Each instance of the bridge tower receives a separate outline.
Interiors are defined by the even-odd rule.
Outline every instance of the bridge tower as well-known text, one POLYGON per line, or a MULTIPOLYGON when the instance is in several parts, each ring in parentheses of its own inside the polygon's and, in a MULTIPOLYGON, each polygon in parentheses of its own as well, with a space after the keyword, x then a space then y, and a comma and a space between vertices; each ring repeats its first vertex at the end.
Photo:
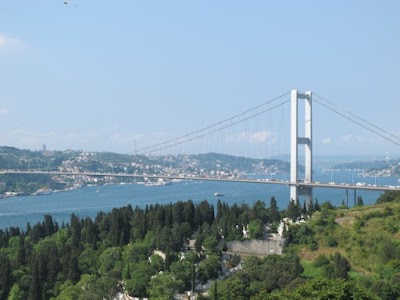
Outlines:
POLYGON ((298 183, 298 164, 299 157, 298 153, 299 145, 305 145, 305 176, 304 181, 309 183, 313 182, 312 177, 313 173, 312 166, 312 93, 309 91, 304 93, 300 93, 296 90, 292 90, 291 93, 291 162, 290 185, 290 197, 291 201, 296 201, 300 195, 304 195, 308 204, 312 201, 312 187, 305 187, 298 183), (298 106, 299 99, 305 99, 305 137, 299 137, 298 106))

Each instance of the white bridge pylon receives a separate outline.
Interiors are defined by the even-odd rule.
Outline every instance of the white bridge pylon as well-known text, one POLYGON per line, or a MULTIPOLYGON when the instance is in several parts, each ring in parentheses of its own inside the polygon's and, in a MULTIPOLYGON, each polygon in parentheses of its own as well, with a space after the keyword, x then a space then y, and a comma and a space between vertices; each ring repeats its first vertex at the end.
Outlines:
POLYGON ((290 197, 291 201, 297 201, 299 196, 304 195, 308 204, 312 201, 312 187, 300 186, 298 181, 299 149, 299 145, 305 145, 305 174, 304 183, 313 183, 312 176, 313 171, 312 168, 312 92, 308 91, 304 93, 300 93, 296 90, 292 90, 291 93, 291 162, 290 185, 290 197), (305 137, 299 137, 298 103, 300 99, 305 99, 305 137))

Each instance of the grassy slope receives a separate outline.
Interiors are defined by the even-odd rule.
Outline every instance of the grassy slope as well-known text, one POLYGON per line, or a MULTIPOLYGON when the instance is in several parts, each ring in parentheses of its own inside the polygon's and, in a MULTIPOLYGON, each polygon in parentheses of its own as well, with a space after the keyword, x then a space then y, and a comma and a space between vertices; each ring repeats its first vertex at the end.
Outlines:
POLYGON ((313 217, 308 223, 314 232, 313 238, 318 243, 318 250, 311 251, 309 246, 304 244, 294 246, 301 257, 305 271, 304 275, 308 277, 320 277, 321 273, 320 269, 314 267, 312 262, 321 254, 329 255, 339 252, 348 259, 352 267, 351 277, 366 276, 376 276, 379 271, 387 261, 385 258, 385 243, 398 245, 400 241, 400 203, 387 203, 379 205, 360 207, 349 209, 339 209, 325 214, 317 213, 313 217), (327 214, 331 216, 332 221, 322 225, 322 221, 327 219, 327 214), (335 215, 334 220, 331 215, 335 215), (332 244, 338 244, 333 247, 332 244))

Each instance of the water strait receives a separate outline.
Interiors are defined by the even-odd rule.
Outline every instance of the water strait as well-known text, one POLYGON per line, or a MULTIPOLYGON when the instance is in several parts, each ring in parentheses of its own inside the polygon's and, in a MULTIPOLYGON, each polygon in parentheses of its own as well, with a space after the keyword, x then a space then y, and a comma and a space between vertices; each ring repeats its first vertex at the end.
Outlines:
MULTIPOLYGON (((112 208, 125 206, 129 204, 133 207, 138 206, 143 208, 148 204, 167 204, 182 201, 192 200, 196 203, 207 199, 215 208, 218 199, 232 205, 236 203, 240 206, 243 202, 251 206, 258 200, 264 201, 268 208, 272 195, 276 198, 279 209, 286 209, 289 201, 289 186, 256 183, 213 182, 207 181, 184 181, 163 186, 148 186, 137 184, 89 186, 66 192, 54 192, 48 195, 15 197, 0 199, 0 229, 15 226, 25 229, 28 221, 31 225, 43 220, 44 214, 50 214, 59 224, 63 222, 68 223, 72 212, 81 217, 89 217, 94 218, 99 211, 110 212, 112 208), (223 193, 222 197, 215 197, 214 193, 223 193)), ((369 177, 360 177, 354 172, 315 172, 313 181, 327 182, 334 181, 338 183, 353 183, 362 182, 366 184, 389 185, 398 185, 398 178, 390 177, 381 178, 369 177)), ((348 190, 348 197, 345 189, 315 188, 313 197, 321 203, 329 201, 336 206, 340 206, 342 202, 348 202, 349 206, 353 206, 354 198, 353 190, 348 190)), ((358 190, 356 196, 361 196, 365 204, 374 204, 380 192, 358 190)), ((280 175, 279 179, 289 180, 289 175, 280 175)))

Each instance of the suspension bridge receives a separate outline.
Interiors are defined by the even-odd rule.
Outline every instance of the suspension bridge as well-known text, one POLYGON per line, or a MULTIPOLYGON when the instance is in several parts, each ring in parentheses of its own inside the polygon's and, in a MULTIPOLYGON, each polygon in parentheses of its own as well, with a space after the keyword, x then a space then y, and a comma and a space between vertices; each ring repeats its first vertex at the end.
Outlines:
POLYGON ((354 198, 357 190, 384 191, 393 190, 400 191, 400 186, 390 186, 368 185, 328 182, 314 182, 313 177, 313 106, 314 102, 362 128, 396 146, 400 146, 400 138, 366 120, 338 107, 332 102, 311 92, 301 93, 295 89, 253 108, 231 117, 173 139, 135 150, 135 154, 151 155, 157 153, 182 154, 194 149, 198 152, 203 149, 209 152, 228 152, 226 149, 233 150, 232 144, 238 145, 242 152, 236 153, 236 155, 246 157, 246 146, 253 144, 263 149, 265 157, 278 152, 281 147, 278 143, 290 144, 290 180, 238 178, 214 176, 195 176, 191 174, 172 175, 168 174, 138 174, 103 172, 24 171, 8 170, 0 171, 3 174, 34 174, 76 176, 123 177, 157 179, 155 178, 237 182, 265 184, 276 184, 289 186, 290 192, 290 199, 295 200, 302 196, 308 201, 312 200, 314 188, 329 188, 354 190, 354 198), (299 171, 300 159, 304 157, 304 177, 300 178, 299 171), (278 110, 283 107, 290 103, 290 114, 278 110), (240 134, 232 132, 235 127, 240 129, 240 134), (215 149, 210 151, 205 145, 212 145, 215 149), (253 129, 249 129, 248 122, 253 122, 253 129), (273 125, 276 120, 280 121, 281 125, 273 125), (302 109, 299 105, 302 100, 305 104, 302 109), (281 133, 276 134, 278 128, 281 133), (299 117, 304 114, 304 119, 299 117), (265 124, 268 129, 264 130, 265 124), (192 145, 197 144, 197 148, 192 145))

